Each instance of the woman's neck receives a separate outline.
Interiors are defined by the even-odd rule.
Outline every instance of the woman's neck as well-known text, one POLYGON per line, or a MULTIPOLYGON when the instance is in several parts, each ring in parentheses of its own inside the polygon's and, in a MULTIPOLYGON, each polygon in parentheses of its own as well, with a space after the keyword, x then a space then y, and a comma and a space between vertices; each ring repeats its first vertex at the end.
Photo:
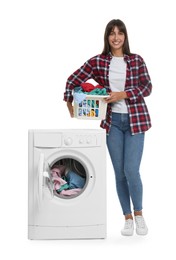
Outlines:
POLYGON ((124 56, 122 52, 123 51, 111 51, 112 56, 117 57, 123 57, 124 56))

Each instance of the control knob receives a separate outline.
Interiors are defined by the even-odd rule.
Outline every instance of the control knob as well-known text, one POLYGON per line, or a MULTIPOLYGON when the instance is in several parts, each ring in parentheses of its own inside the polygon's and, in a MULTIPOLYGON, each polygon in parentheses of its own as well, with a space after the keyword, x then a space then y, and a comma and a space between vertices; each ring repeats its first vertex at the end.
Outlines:
POLYGON ((70 137, 64 139, 64 143, 66 146, 70 146, 73 142, 72 138, 70 137))

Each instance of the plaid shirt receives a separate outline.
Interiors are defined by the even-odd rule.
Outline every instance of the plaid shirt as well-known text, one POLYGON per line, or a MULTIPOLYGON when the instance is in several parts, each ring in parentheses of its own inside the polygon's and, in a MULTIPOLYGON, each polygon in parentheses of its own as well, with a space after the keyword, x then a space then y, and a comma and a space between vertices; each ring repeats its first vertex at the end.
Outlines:
MULTIPOLYGON (((127 95, 128 99, 125 99, 130 119, 130 123, 131 131, 132 135, 145 132, 151 127, 151 122, 149 113, 143 97, 149 96, 151 92, 152 86, 149 74, 143 58, 136 54, 131 55, 124 55, 124 59, 127 63, 126 76, 125 91, 127 95)), ((80 86, 81 83, 85 82, 89 79, 93 79, 99 84, 103 86, 107 89, 107 92, 110 92, 109 75, 109 70, 110 62, 112 57, 111 54, 105 55, 100 54, 100 55, 95 56, 84 63, 84 65, 74 72, 68 79, 66 85, 66 89, 64 95, 64 100, 72 102, 73 100, 72 90, 77 86, 80 86)), ((109 133, 111 125, 112 117, 112 113, 111 104, 108 104, 106 116, 106 119, 101 121, 101 127, 105 129, 109 133)))

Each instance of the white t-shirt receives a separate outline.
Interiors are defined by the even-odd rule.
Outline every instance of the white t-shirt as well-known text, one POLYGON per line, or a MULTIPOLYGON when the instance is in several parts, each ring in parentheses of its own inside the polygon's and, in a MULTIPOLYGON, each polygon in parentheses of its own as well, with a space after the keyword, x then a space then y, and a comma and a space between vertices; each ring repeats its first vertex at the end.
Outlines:
MULTIPOLYGON (((125 62, 123 57, 115 57, 113 56, 110 63, 109 78, 110 85, 111 91, 115 92, 119 92, 124 91, 125 87, 126 77, 126 62, 125 62)), ((128 113, 128 110, 124 99, 121 100, 112 104, 112 111, 118 113, 128 113)))

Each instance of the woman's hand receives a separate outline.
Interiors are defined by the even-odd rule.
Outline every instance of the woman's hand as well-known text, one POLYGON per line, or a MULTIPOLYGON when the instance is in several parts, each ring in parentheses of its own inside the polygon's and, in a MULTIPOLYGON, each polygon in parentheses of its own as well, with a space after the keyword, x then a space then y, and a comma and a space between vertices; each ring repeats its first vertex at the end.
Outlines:
POLYGON ((67 106, 71 117, 73 118, 74 116, 74 111, 73 107, 72 102, 67 102, 67 106))
POLYGON ((108 103, 112 103, 117 102, 123 99, 126 99, 127 97, 127 95, 125 91, 121 91, 123 92, 111 92, 109 93, 109 97, 105 98, 105 102, 108 103))

